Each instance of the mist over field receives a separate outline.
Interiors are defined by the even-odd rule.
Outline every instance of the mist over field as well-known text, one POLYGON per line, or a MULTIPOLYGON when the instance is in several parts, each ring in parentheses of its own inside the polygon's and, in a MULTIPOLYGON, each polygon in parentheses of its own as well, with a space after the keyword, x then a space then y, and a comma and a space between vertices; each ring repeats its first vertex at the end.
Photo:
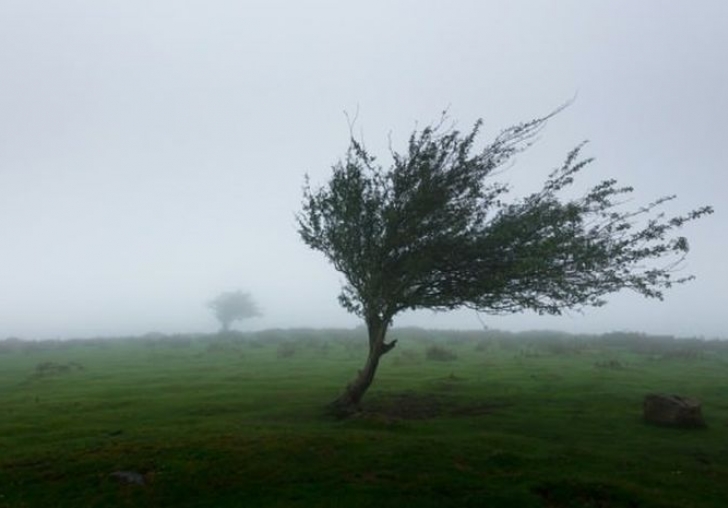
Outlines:
POLYGON ((723 1, 498 2, 372 1, 359 4, 336 2, 173 2, 9 1, 0 4, 0 334, 30 339, 212 332, 220 327, 206 303, 222 292, 240 290, 250 293, 262 313, 233 325, 242 330, 297 327, 357 327, 360 321, 336 302, 343 279, 319 253, 309 250, 297 235, 295 214, 300 210, 305 173, 315 185, 327 181, 333 164, 345 155, 350 133, 347 117, 355 120, 353 130, 386 167, 390 147, 403 149, 412 130, 437 120, 444 108, 463 131, 483 117, 483 144, 510 125, 544 115, 574 97, 574 103, 550 121, 536 143, 497 178, 513 185, 512 197, 535 191, 572 148, 588 138, 585 155, 597 158, 578 179, 577 191, 610 177, 635 188, 633 205, 677 193, 665 212, 678 215, 703 205, 714 205, 716 213, 684 228, 692 249, 680 274, 695 274, 696 280, 668 291, 662 303, 625 292, 612 296, 605 307, 550 318, 527 313, 504 317, 477 316, 471 311, 405 313, 395 318, 395 326, 466 329, 488 327, 506 330, 555 329, 584 334, 624 330, 687 336, 728 337, 724 290, 728 285, 728 238, 722 206, 728 195, 725 144, 728 109, 728 4, 723 1))

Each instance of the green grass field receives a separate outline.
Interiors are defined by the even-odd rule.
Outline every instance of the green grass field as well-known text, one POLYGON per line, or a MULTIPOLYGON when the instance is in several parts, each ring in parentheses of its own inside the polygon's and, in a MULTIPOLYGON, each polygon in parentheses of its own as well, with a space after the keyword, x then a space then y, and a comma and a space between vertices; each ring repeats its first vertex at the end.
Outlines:
POLYGON ((440 332, 407 329, 391 332, 400 339, 398 347, 384 359, 361 415, 340 422, 327 417, 324 409, 366 359, 364 334, 349 330, 274 331, 199 337, 161 337, 33 343, 8 340, 0 343, 0 507, 248 507, 465 507, 470 506, 559 507, 728 507, 728 343, 617 334, 579 338, 550 333, 440 332), (649 392, 677 393, 700 398, 708 427, 698 430, 653 427, 642 422, 642 398, 649 392), (427 350, 436 345, 456 358, 428 359, 427 350), (118 472, 132 472, 141 484, 118 478, 118 472))

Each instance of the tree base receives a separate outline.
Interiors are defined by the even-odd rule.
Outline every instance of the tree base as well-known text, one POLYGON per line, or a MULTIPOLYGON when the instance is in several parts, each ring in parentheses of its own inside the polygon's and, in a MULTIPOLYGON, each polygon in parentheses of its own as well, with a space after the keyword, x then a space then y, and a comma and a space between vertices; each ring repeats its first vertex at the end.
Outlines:
POLYGON ((325 408, 326 415, 335 419, 340 420, 348 419, 361 411, 360 405, 350 400, 346 393, 341 396, 330 403, 325 408))

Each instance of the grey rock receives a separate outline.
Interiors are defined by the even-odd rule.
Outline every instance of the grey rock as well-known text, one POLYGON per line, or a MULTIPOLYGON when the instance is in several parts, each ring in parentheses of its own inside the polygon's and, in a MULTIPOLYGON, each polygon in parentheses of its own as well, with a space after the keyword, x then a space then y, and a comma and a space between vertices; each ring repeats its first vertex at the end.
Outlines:
POLYGON ((113 471, 109 476, 114 479, 121 483, 135 485, 145 485, 146 481, 144 475, 134 471, 113 471))
POLYGON ((665 394, 653 393, 645 396, 643 404, 643 417, 646 422, 657 425, 678 427, 683 428, 700 428, 706 425, 702 415, 702 410, 701 403, 697 399, 671 394, 665 394))

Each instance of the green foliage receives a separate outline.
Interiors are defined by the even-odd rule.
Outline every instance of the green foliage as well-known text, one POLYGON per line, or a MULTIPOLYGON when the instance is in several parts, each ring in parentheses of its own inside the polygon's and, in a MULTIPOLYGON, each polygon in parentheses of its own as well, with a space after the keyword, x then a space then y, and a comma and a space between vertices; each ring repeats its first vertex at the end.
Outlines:
POLYGON ((235 321, 262 315, 250 294, 239 291, 234 291, 232 292, 224 292, 219 295, 208 303, 208 307, 212 310, 219 321, 223 332, 228 332, 231 324, 235 321))
POLYGON ((309 247, 322 252, 347 279, 340 300, 344 307, 367 320, 386 324, 402 310, 425 308, 444 310, 466 306, 489 313, 508 313, 529 309, 540 313, 559 314, 565 309, 603 305, 605 295, 627 288, 648 297, 662 298, 664 289, 689 280, 691 276, 672 277, 689 248, 686 238, 673 234, 686 223, 713 212, 705 206, 680 216, 668 217, 657 210, 675 196, 666 197, 629 211, 622 206, 632 188, 619 186, 615 180, 604 180, 576 199, 563 197, 563 192, 592 160, 581 158, 582 145, 570 152, 562 166, 551 173, 540 191, 506 204, 507 185, 493 181, 496 171, 529 145, 552 115, 504 129, 489 145, 476 149, 481 120, 467 133, 443 126, 445 122, 413 132, 404 153, 392 152, 393 163, 385 170, 359 141, 353 139, 344 160, 335 164, 330 181, 320 188, 312 188, 307 180, 302 211, 298 216, 300 236, 309 247))

